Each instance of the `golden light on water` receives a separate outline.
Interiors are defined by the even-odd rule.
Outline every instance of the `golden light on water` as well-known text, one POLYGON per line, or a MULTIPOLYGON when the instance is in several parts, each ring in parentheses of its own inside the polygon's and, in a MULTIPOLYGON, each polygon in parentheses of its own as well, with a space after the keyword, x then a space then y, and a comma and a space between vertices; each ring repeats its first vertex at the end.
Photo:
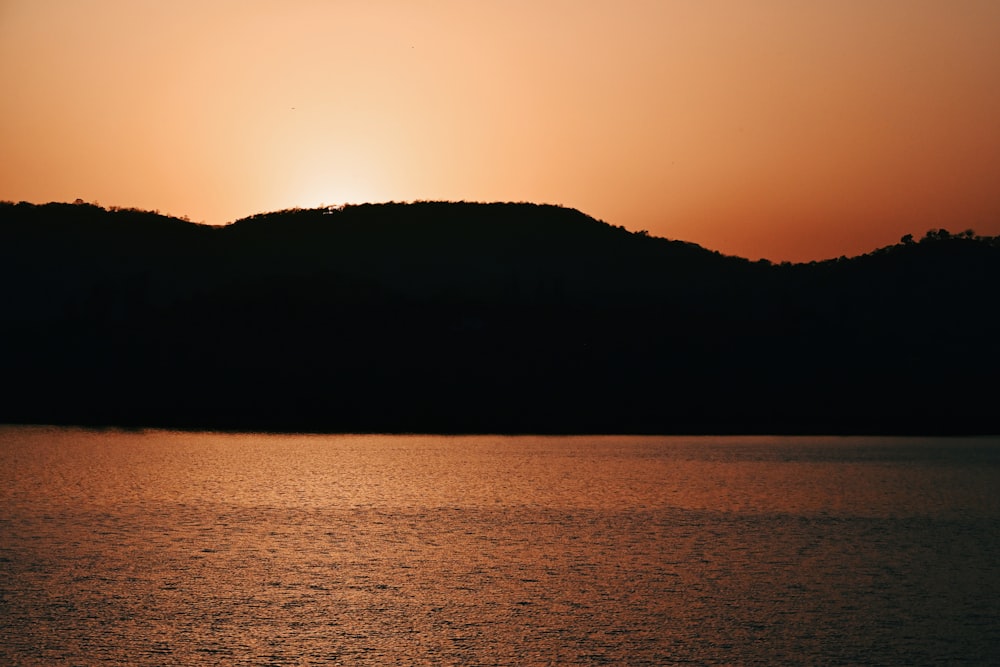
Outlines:
POLYGON ((0 493, 5 521, 0 553, 5 633, 0 640, 2 664, 464 664, 531 665, 571 664, 988 664, 995 651, 1000 580, 994 530, 1000 511, 997 439, 624 437, 292 435, 101 431, 0 426, 0 493))

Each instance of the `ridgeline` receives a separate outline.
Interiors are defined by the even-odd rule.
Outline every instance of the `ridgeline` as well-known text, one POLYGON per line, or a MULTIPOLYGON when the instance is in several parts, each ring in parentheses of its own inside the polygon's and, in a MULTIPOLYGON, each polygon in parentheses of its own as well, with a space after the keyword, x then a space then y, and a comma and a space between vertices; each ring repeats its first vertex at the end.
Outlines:
POLYGON ((755 262, 609 225, 567 208, 536 205, 423 202, 280 211, 214 228, 135 209, 105 209, 91 204, 0 204, 0 422, 99 426, 323 432, 738 433, 897 434, 1000 433, 1000 238, 938 231, 857 257, 802 264, 755 262))

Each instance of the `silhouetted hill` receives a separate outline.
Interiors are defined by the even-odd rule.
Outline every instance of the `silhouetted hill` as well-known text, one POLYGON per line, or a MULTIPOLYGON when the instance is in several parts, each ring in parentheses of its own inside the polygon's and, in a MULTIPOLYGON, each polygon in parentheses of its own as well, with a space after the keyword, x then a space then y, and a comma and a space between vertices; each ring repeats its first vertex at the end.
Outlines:
POLYGON ((324 431, 741 432, 999 432, 996 378, 1000 376, 1000 316, 995 305, 1000 277, 999 240, 937 231, 863 256, 815 263, 774 265, 721 255, 691 244, 632 233, 570 209, 538 205, 419 202, 280 211, 213 228, 147 212, 79 204, 0 204, 0 371, 5 378, 0 421, 107 425, 324 431))

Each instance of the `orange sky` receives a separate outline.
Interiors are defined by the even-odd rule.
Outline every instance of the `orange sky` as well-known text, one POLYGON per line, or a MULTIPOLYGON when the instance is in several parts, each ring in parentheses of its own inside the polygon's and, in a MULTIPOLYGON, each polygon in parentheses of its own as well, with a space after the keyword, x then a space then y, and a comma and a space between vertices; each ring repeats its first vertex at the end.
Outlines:
POLYGON ((1000 235, 1000 2, 994 0, 450 0, 0 0, 0 199, 37 202, 83 200, 150 209, 212 223, 292 206, 417 199, 528 201, 569 205, 608 222, 744 256, 796 261, 857 254, 936 227, 1000 235))

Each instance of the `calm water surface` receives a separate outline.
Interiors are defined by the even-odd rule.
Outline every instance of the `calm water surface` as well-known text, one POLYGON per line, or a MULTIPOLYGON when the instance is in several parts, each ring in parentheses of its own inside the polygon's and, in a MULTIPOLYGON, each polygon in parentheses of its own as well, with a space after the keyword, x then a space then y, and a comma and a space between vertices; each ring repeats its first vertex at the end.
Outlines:
POLYGON ((132 433, 0 426, 0 665, 267 665, 356 664, 549 665, 792 664, 847 665, 988 664, 1000 662, 1000 438, 958 439, 589 437, 291 436, 156 432, 132 433))

